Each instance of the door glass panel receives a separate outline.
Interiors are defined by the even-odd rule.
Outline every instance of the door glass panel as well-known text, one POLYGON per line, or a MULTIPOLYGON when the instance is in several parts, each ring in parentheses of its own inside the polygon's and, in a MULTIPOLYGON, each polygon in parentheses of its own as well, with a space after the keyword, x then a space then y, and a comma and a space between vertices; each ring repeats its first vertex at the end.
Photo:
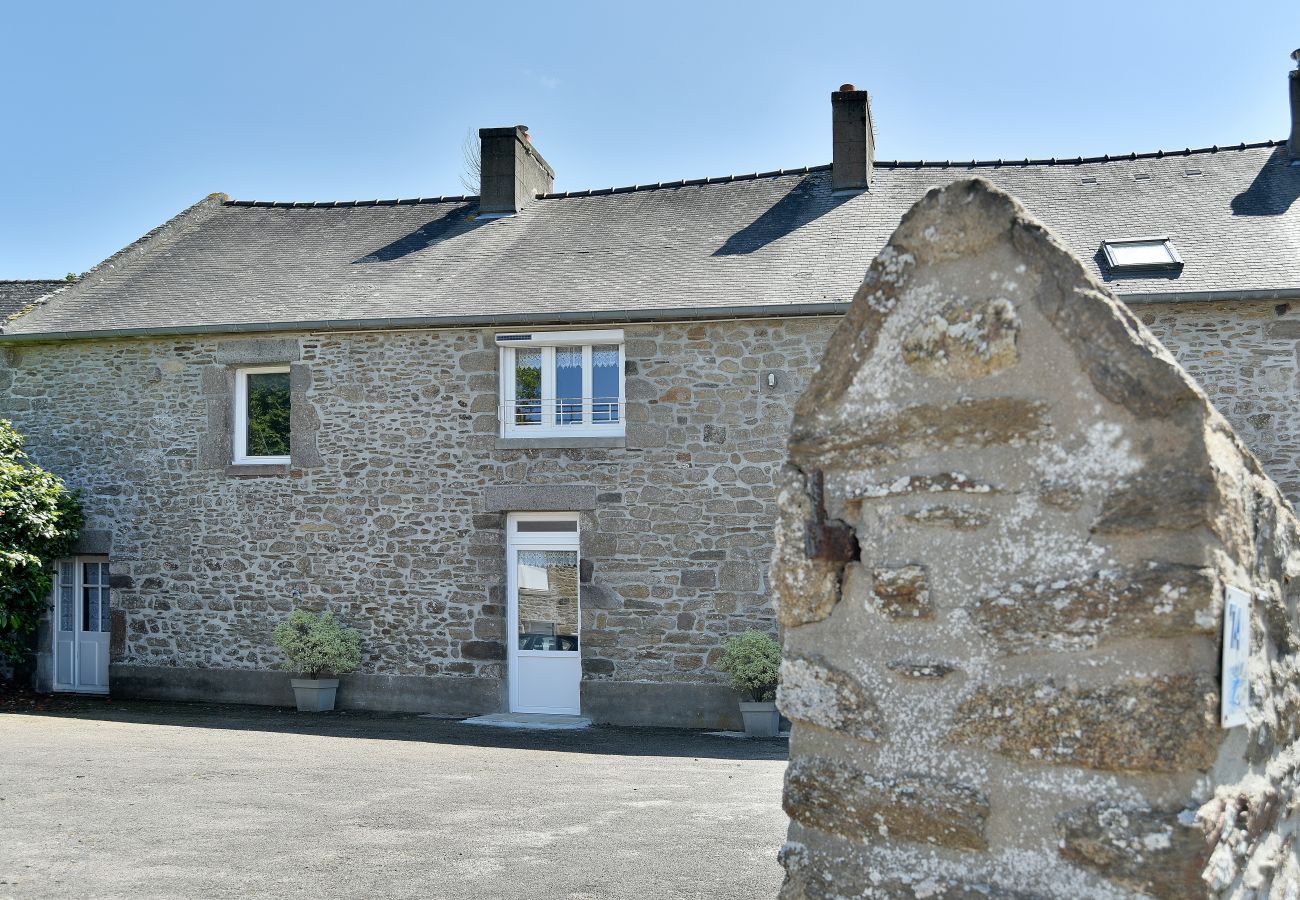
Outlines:
POLYGON ((109 608, 108 563, 83 563, 83 613, 82 630, 88 632, 109 632, 109 608))
POLYGON ((516 556, 516 574, 518 593, 518 650, 578 652, 578 572, 576 551, 538 550, 520 550, 516 556))
POLYGON ((88 585, 83 585, 82 596, 83 605, 82 616, 82 631, 88 632, 97 630, 99 618, 99 603, 98 588, 88 585))
POLYGON ((597 345, 592 348, 592 362, 593 422, 610 423, 619 421, 620 417, 619 402, 619 347, 615 345, 605 346, 597 345))
POLYGON ((540 349, 524 350, 518 348, 515 352, 515 399, 514 422, 518 425, 541 424, 541 395, 542 353, 540 349))
POLYGON ((521 520, 516 523, 516 530, 520 533, 542 533, 565 532, 576 532, 578 525, 577 520, 521 520))
POLYGON ((556 415, 556 425, 578 424, 582 423, 583 369, 583 349, 579 347, 561 347, 555 349, 556 415))
POLYGON ((70 561, 62 561, 58 563, 57 582, 59 605, 59 630, 65 632, 73 632, 75 628, 75 564, 70 561))

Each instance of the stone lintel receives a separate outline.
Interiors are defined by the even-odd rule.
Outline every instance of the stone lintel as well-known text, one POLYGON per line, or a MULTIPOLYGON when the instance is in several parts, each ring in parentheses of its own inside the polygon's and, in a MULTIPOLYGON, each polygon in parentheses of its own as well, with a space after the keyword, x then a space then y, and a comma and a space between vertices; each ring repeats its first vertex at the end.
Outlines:
POLYGON ((112 551, 112 531, 104 529, 83 529, 80 533, 79 537, 73 548, 73 553, 79 555, 109 555, 112 551))
POLYGON ((589 485, 491 485, 484 488, 484 512, 535 511, 583 511, 596 509, 597 487, 589 485))

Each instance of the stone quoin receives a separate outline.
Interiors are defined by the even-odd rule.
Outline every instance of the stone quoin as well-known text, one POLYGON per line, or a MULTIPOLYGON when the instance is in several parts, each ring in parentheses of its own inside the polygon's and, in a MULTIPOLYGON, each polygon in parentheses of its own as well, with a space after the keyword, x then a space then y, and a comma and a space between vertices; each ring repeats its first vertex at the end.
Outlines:
POLYGON ((784 631, 786 672, 777 702, 794 723, 784 798, 791 819, 783 898, 1017 897, 1062 898, 1291 896, 1299 889, 1300 685, 1300 525, 1280 490, 1198 385, 1140 321, 1016 200, 981 178, 933 189, 910 210, 873 264, 795 411, 782 490, 772 577, 784 631), (1220 624, 1229 587, 1254 597, 1248 677, 1251 709, 1242 728, 1220 727, 1220 624), (854 531, 857 555, 829 560, 809 552, 828 521, 854 531), (952 513, 939 519, 915 515, 940 497, 952 513))

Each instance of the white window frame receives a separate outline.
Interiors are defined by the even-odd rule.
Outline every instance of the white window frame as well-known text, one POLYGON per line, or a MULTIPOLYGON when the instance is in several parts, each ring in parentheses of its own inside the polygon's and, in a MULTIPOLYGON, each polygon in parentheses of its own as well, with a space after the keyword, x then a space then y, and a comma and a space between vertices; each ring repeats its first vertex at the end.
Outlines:
POLYGON ((601 437, 623 437, 626 431, 625 370, 624 332, 620 329, 593 331, 533 332, 509 332, 498 334, 495 339, 500 350, 499 363, 499 410, 500 436, 508 438, 531 437, 552 438, 570 436, 601 437), (556 424, 555 350, 562 347, 582 347, 583 351, 582 421, 568 424, 556 424), (593 414, 594 400, 592 396, 592 347, 610 345, 618 346, 618 422, 595 422, 593 414), (515 374, 517 349, 541 350, 541 399, 542 421, 536 424, 518 424, 515 415, 515 374))
POLYGON ((233 442, 233 463, 237 465, 286 464, 290 463, 290 456, 253 456, 247 454, 248 376, 259 374, 290 374, 290 368, 287 364, 274 366, 246 367, 237 369, 235 373, 235 382, 233 442))
POLYGON ((1172 241, 1170 234, 1120 239, 1107 239, 1102 241, 1101 248, 1110 272, 1177 271, 1183 269, 1183 262, 1172 241), (1125 263, 1119 262, 1112 248, 1133 244, 1160 244, 1169 256, 1168 261, 1153 263, 1125 263))

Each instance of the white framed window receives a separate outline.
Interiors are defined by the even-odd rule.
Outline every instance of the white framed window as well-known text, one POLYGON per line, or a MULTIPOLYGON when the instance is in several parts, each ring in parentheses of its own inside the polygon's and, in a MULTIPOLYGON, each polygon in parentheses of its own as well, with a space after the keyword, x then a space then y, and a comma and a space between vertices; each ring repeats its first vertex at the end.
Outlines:
POLYGON ((288 366, 267 366, 236 369, 233 460, 235 464, 286 464, 290 462, 290 370, 288 366))
POLYGON ((495 336, 500 350, 500 419, 502 437, 621 436, 625 434, 624 342, 622 329, 598 331, 506 333, 495 336))

